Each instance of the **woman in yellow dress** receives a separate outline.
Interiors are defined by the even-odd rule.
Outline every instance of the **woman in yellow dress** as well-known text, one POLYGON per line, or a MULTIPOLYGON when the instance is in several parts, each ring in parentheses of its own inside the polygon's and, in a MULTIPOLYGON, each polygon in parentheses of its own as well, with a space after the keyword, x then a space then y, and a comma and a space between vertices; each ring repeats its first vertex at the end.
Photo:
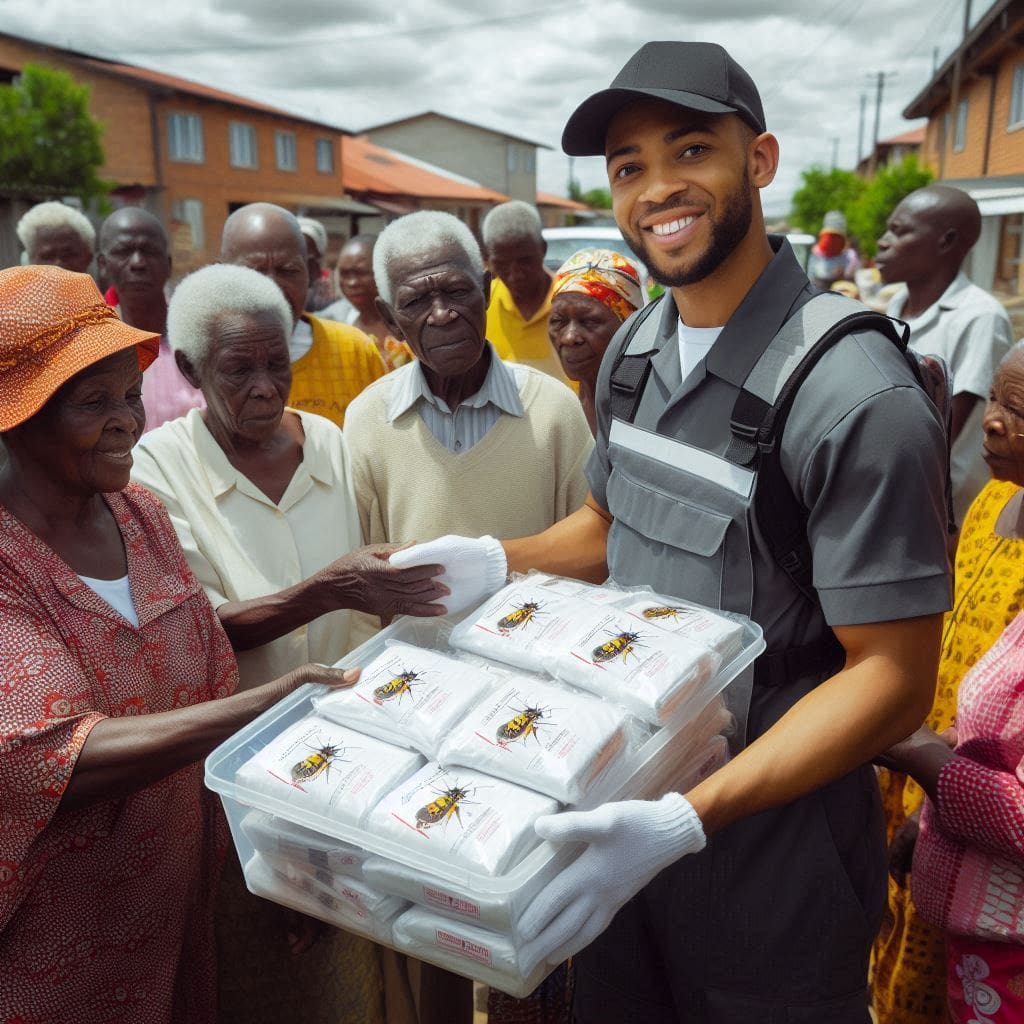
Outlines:
MULTIPOLYGON (((994 476, 973 503, 964 521, 956 557, 954 607, 946 617, 934 706, 926 723, 939 733, 953 725, 959 682, 1024 607, 1024 459, 1013 454, 1021 449, 1016 437, 1024 437, 1024 410, 1013 403, 1014 396, 1024 394, 1024 349, 1018 347, 1008 354, 997 371, 984 422, 986 459, 994 476)), ((872 954, 872 1001, 879 1024, 938 1024, 946 1021, 945 945, 943 933, 919 919, 911 899, 909 871, 924 793, 908 776, 881 769, 879 775, 891 843, 888 908, 872 954)))

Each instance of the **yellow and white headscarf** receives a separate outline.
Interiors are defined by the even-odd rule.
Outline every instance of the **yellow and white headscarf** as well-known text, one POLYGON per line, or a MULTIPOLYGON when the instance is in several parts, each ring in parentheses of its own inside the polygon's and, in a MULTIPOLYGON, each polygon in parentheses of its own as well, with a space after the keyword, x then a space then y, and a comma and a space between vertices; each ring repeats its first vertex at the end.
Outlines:
POLYGON ((631 261, 614 251, 603 249, 585 249, 576 253, 563 264, 555 276, 552 297, 563 292, 583 293, 597 299, 608 307, 623 321, 644 304, 644 294, 637 268, 631 261))

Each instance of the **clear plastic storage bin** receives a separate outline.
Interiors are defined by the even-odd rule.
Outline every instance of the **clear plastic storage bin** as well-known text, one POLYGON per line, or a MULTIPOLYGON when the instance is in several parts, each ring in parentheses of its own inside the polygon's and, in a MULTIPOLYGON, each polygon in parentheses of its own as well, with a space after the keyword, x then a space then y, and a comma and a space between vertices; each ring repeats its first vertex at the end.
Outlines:
MULTIPOLYGON (((410 950, 408 934, 397 944, 392 934, 393 914, 386 921, 355 917, 343 902, 332 901, 330 891, 312 892, 284 884, 285 879, 274 874, 273 859, 299 847, 298 858, 326 864, 332 854, 345 859, 343 874, 363 879, 371 888, 414 903, 448 919, 514 937, 517 921, 534 896, 580 853, 580 849, 541 842, 504 874, 489 876, 461 869, 425 850, 403 845, 290 802, 283 793, 277 797, 237 783, 238 770, 290 726, 314 712, 313 699, 326 691, 307 683, 213 750, 206 762, 206 785, 221 796, 250 891, 469 976, 490 983, 514 996, 524 997, 544 978, 541 970, 526 978, 486 969, 469 941, 462 959, 455 941, 410 950), (274 818, 300 828, 285 826, 280 841, 274 834, 274 818), (302 842, 311 834, 325 838, 318 842, 302 842), (364 855, 344 857, 353 847, 364 855)), ((759 628, 748 620, 734 616, 744 627, 744 646, 717 674, 702 707, 683 706, 658 729, 646 728, 638 745, 595 784, 577 807, 583 810, 611 800, 655 796, 669 788, 688 788, 726 763, 730 744, 723 734, 742 737, 749 694, 751 664, 765 647, 759 628)), ((339 662, 342 667, 361 666, 381 654, 389 641, 399 641, 447 653, 452 620, 402 618, 339 662)))

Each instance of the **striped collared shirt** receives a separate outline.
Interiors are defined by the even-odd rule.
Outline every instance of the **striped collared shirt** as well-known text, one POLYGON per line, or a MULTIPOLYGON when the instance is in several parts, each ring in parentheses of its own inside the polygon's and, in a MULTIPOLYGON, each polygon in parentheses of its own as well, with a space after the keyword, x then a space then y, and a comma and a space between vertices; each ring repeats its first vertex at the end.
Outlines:
POLYGON ((453 412, 444 401, 430 390, 418 360, 400 368, 392 373, 392 389, 388 412, 388 422, 392 422, 415 405, 424 423, 438 441, 454 454, 465 452, 482 440, 503 413, 521 418, 524 413, 519 391, 521 385, 515 364, 505 364, 488 342, 491 355, 489 370, 479 391, 459 404, 453 412))

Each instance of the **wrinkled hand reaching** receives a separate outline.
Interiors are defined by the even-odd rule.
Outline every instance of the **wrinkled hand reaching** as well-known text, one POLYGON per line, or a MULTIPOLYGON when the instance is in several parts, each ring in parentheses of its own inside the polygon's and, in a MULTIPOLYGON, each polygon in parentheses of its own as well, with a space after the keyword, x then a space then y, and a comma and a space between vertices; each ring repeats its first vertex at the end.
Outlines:
POLYGON ((448 587, 438 579, 444 568, 441 564, 423 564, 403 566, 391 560, 392 554, 403 550, 403 545, 382 544, 365 546, 348 553, 318 572, 313 578, 317 586, 325 589, 336 602, 336 607, 348 608, 389 619, 397 615, 408 615, 424 617, 443 615, 446 611, 445 604, 440 603, 449 593, 448 587))
POLYGON ((447 535, 433 541, 415 545, 396 552, 392 558, 392 565, 410 566, 421 565, 426 562, 439 563, 444 567, 440 579, 448 589, 450 595, 446 603, 449 613, 455 614, 476 606, 503 586, 508 572, 506 555, 499 541, 492 537, 468 538, 455 535, 447 535))
POLYGON ((539 818, 535 827, 539 837, 559 843, 589 843, 587 849, 557 876, 535 897, 519 921, 518 932, 525 943, 520 953, 520 966, 527 975, 541 962, 557 964, 586 947, 605 930, 617 911, 664 868, 686 854, 698 852, 707 844, 703 827, 693 806, 679 793, 669 793, 657 801, 627 801, 607 804, 589 812, 568 812, 539 818))

